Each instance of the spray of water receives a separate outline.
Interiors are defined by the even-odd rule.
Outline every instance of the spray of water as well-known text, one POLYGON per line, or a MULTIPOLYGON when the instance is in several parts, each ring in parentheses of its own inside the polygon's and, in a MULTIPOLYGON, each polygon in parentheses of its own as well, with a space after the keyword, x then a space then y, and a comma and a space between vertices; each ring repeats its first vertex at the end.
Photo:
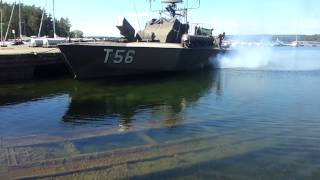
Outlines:
POLYGON ((241 46, 232 49, 231 53, 220 56, 213 61, 215 67, 225 69, 225 68, 238 69, 261 70, 268 70, 291 71, 309 71, 320 70, 320 48, 304 48, 282 47, 260 46, 241 46))

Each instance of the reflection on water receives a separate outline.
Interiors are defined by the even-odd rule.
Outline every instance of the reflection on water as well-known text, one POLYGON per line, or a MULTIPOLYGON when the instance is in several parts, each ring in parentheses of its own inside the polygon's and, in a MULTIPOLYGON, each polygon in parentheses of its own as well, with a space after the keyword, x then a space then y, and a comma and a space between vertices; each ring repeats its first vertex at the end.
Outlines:
MULTIPOLYGON (((125 127, 129 127, 132 123, 133 120, 135 124, 143 119, 173 120, 171 122, 174 126, 174 121, 178 121, 182 118, 180 113, 182 113, 185 108, 198 101, 202 97, 206 95, 216 81, 216 75, 211 71, 194 74, 184 75, 179 75, 173 78, 168 78, 157 80, 153 79, 146 82, 119 84, 115 86, 111 86, 103 82, 83 84, 74 87, 74 91, 70 95, 70 105, 66 114, 63 118, 64 123, 81 124, 91 123, 92 121, 104 121, 101 123, 111 123, 115 120, 125 127)), ((97 122, 91 124, 97 124, 97 122)))
POLYGON ((0 179, 15 178, 58 178, 91 179, 97 177, 108 177, 112 179, 193 179, 197 178, 208 179, 300 179, 309 178, 318 179, 320 175, 320 124, 319 120, 320 94, 320 71, 283 72, 275 71, 249 71, 228 69, 182 74, 167 77, 145 78, 138 81, 108 81, 81 82, 70 80, 60 80, 48 82, 39 82, 32 84, 0 85, 0 179))
POLYGON ((42 82, 33 84, 7 85, 2 87, 0 96, 5 98, 0 101, 0 112, 3 117, 2 125, 10 128, 4 128, 2 132, 3 136, 15 136, 44 133, 47 134, 64 134, 67 132, 75 130, 72 126, 80 126, 76 130, 99 127, 109 127, 120 126, 124 131, 134 124, 144 126, 152 125, 155 123, 164 123, 169 126, 174 126, 176 122, 183 120, 183 113, 184 109, 196 102, 202 97, 209 93, 210 90, 216 86, 217 82, 217 73, 209 71, 186 74, 180 74, 172 76, 153 78, 145 78, 138 81, 106 81, 80 82, 72 80, 62 80, 50 82, 42 82), (21 124, 16 127, 12 127, 12 124, 21 124))

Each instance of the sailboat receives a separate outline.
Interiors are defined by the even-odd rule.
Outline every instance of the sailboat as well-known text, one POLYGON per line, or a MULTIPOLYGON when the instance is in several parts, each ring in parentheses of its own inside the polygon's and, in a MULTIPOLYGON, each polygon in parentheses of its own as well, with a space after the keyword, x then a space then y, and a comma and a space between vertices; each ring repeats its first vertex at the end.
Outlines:
POLYGON ((21 17, 21 1, 19 0, 18 10, 19 18, 18 16, 19 22, 19 38, 14 40, 15 41, 11 44, 14 45, 23 45, 24 43, 22 39, 22 32, 21 17))
MULTIPOLYGON (((12 45, 23 45, 24 43, 22 39, 22 35, 21 20, 21 1, 19 0, 18 6, 18 10, 19 18, 18 16, 19 22, 19 34, 18 38, 14 38, 14 42, 13 40, 12 45)), ((7 33, 10 27, 12 16, 14 11, 14 7, 13 7, 11 16, 10 21, 9 23, 7 33)), ((15 33, 14 29, 13 31, 12 29, 13 33, 15 33)), ((12 6, 15 6, 15 2, 14 5, 12 6)), ((7 34, 6 35, 7 37, 7 34)))
POLYGON ((55 18, 55 2, 56 1, 52 0, 53 4, 53 23, 54 37, 52 38, 45 38, 43 42, 43 47, 48 47, 57 46, 58 44, 65 43, 67 42, 67 38, 63 37, 58 37, 56 33, 55 18))
POLYGON ((296 35, 296 40, 291 43, 290 46, 293 47, 303 47, 304 46, 303 43, 298 41, 298 35, 296 35))
POLYGON ((54 0, 52 0, 53 4, 53 29, 54 33, 53 38, 44 37, 40 37, 42 25, 45 9, 44 7, 43 12, 40 25, 38 36, 37 38, 33 38, 31 41, 31 42, 30 46, 37 47, 44 47, 49 48, 47 47, 52 47, 56 46, 61 43, 65 43, 67 42, 67 38, 62 37, 58 37, 56 34, 55 17, 55 4, 54 0))
POLYGON ((32 47, 43 47, 43 42, 46 37, 41 37, 41 32, 42 28, 43 20, 45 13, 45 9, 47 4, 47 0, 45 0, 45 4, 43 8, 40 24, 38 34, 38 36, 33 36, 30 42, 29 46, 32 47))
POLYGON ((280 38, 277 38, 277 39, 273 45, 275 47, 281 47, 288 46, 288 44, 286 44, 283 42, 278 39, 280 38))
MULTIPOLYGON (((4 38, 3 39, 2 30, 2 23, 3 25, 2 18, 2 9, 1 12, 1 37, 2 47, 6 47, 8 45, 19 45, 23 44, 22 38, 21 25, 21 5, 20 0, 19 1, 19 37, 17 38, 14 37, 14 41, 12 42, 6 42, 8 38, 9 32, 10 29, 13 16, 16 4, 16 2, 15 2, 12 4, 12 8, 11 12, 10 17, 7 28, 4 38)), ((12 32, 14 35, 15 37, 15 30, 12 30, 12 32)))

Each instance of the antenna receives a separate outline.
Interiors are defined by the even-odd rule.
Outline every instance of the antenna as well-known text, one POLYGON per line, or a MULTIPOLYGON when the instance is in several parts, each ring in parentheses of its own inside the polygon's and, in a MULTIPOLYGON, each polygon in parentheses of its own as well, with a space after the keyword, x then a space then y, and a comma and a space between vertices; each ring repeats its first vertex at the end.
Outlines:
POLYGON ((145 0, 149 2, 149 8, 151 12, 152 6, 152 2, 155 2, 155 0, 145 0))
POLYGON ((189 2, 190 1, 186 0, 187 6, 186 4, 185 8, 178 8, 177 4, 184 3, 184 0, 163 0, 162 2, 163 4, 167 4, 167 8, 166 6, 165 10, 159 10, 160 14, 165 13, 169 13, 171 18, 181 17, 185 18, 185 21, 187 24, 188 20, 188 11, 192 9, 198 9, 200 6, 200 0, 196 0, 192 7, 191 8, 187 7, 189 6, 189 2), (195 7, 193 6, 197 4, 198 4, 198 7, 195 7))
POLYGON ((187 9, 178 9, 177 6, 178 3, 183 3, 183 0, 163 0, 165 1, 161 1, 163 2, 161 3, 168 4, 166 8, 165 8, 167 12, 169 12, 171 17, 173 18, 177 16, 183 16, 183 14, 176 13, 179 11, 184 11, 187 9))
POLYGON ((133 3, 136 15, 137 21, 139 26, 139 30, 141 30, 140 20, 139 19, 139 15, 137 11, 135 0, 133 0, 133 3))

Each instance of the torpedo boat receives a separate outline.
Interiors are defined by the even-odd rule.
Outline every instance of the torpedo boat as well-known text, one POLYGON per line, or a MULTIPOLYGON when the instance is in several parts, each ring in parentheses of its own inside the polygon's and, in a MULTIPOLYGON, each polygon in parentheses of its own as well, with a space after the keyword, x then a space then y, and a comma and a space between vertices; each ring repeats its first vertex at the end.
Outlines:
POLYGON ((167 0, 161 2, 167 5, 164 11, 163 9, 161 14, 167 13, 169 17, 161 17, 157 19, 152 19, 146 24, 145 29, 136 33, 135 30, 125 18, 121 22, 117 27, 124 38, 117 40, 105 42, 85 42, 67 43, 58 45, 67 63, 70 67, 75 77, 80 80, 84 79, 103 78, 113 76, 122 76, 138 74, 144 74, 161 73, 183 71, 188 71, 205 67, 209 65, 209 59, 216 56, 221 53, 225 53, 227 51, 218 47, 218 38, 211 35, 213 30, 195 26, 195 34, 190 34, 190 28, 187 17, 188 8, 179 8, 178 5, 184 2, 181 0, 167 0))

